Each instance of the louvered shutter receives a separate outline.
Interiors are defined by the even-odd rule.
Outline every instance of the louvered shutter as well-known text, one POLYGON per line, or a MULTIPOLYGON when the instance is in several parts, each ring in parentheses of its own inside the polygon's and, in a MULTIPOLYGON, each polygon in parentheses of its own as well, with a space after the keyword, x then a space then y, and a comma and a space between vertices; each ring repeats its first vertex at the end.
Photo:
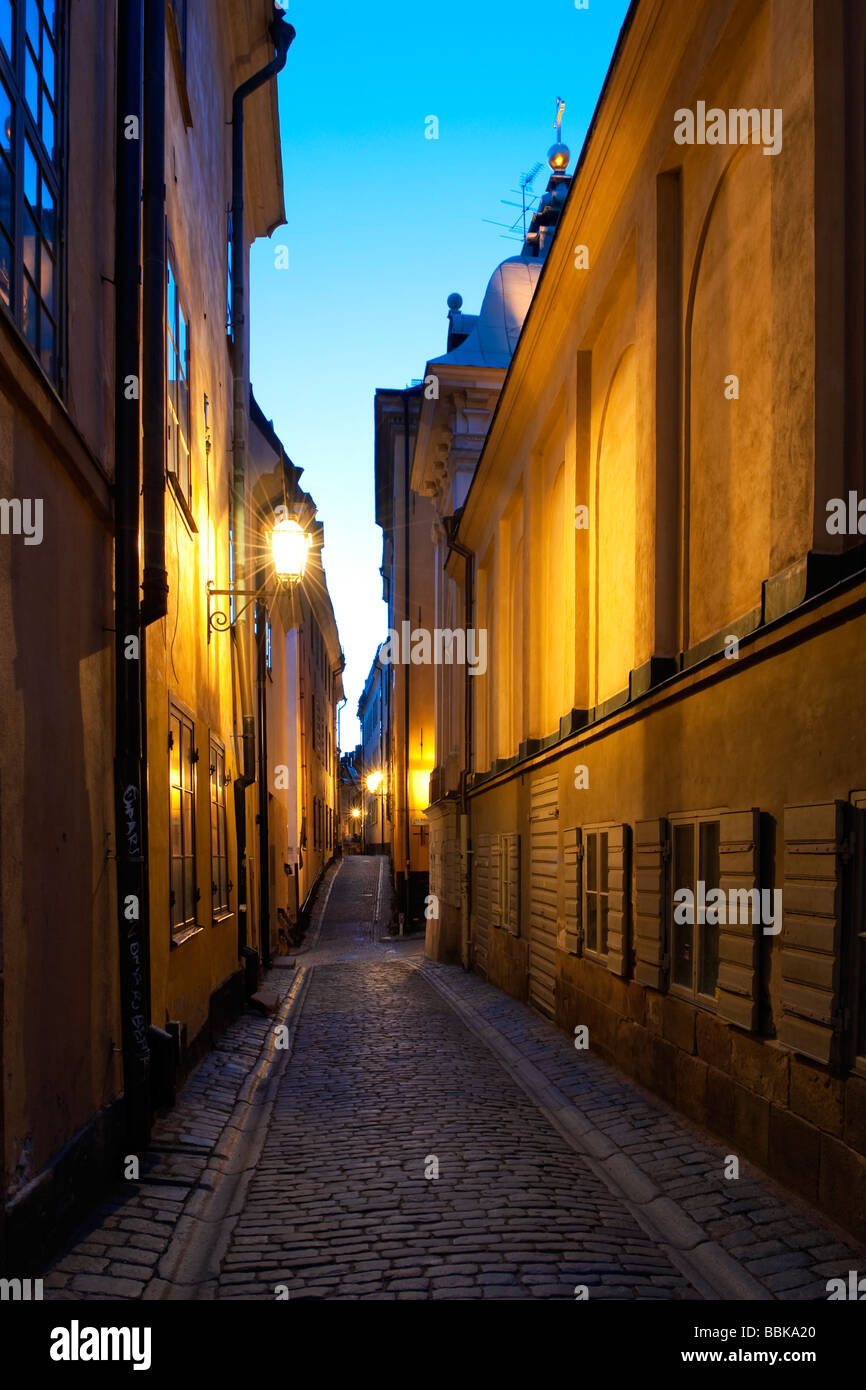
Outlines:
POLYGON ((548 1016, 554 1016, 554 1002, 556 930, 558 890, 557 886, 558 834, 558 776, 554 774, 534 780, 530 793, 530 915, 529 992, 530 1002, 548 1016))
POLYGON ((578 826, 563 831, 563 846, 565 897, 565 947, 568 952, 574 954, 582 954, 582 891, 581 870, 583 851, 581 830, 578 826))
POLYGON ((510 833, 502 836, 502 855, 501 860, 503 892, 503 926, 512 934, 516 936, 520 934, 520 838, 518 833, 510 833))
POLYGON ((778 1033, 780 1040, 801 1054, 825 1064, 837 1060, 840 1018, 839 1005, 844 866, 847 858, 845 802, 833 802, 784 808, 784 869, 782 951, 782 1013, 778 1033))
POLYGON ((474 909, 475 925, 474 932, 476 959, 478 964, 486 971, 488 936, 490 916, 490 886, 489 877, 490 835, 485 834, 477 836, 475 851, 473 858, 473 889, 472 898, 474 909))
MULTIPOLYGON (((717 1009, 720 1017, 752 1032, 757 1026, 758 1004, 758 944, 763 931, 762 921, 751 921, 753 914, 751 909, 738 914, 743 920, 733 923, 729 920, 719 928, 719 961, 717 983, 717 1009)), ((719 818, 719 885, 729 903, 730 890, 760 890, 759 810, 753 809, 722 814, 719 818)))
POLYGON ((669 856, 668 820, 661 818, 637 823, 635 835, 636 882, 635 903, 635 950, 636 954, 635 979, 640 984, 657 989, 662 989, 666 981, 666 919, 667 903, 666 862, 669 856))
POLYGON ((630 826, 626 825, 612 826, 608 831, 608 945, 607 966, 612 973, 622 976, 628 974, 629 849, 630 826))
POLYGON ((501 837, 493 834, 490 838, 489 861, 489 916, 491 926, 501 927, 502 923, 501 866, 501 837))

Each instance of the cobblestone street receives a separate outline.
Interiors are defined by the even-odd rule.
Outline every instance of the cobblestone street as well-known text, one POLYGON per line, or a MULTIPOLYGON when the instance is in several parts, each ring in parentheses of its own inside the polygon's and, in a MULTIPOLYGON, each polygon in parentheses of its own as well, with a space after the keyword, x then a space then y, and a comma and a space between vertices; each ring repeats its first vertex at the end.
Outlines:
POLYGON ((385 861, 349 857, 327 876, 308 944, 292 969, 273 969, 269 983, 281 995, 280 1011, 269 1019, 247 1012, 192 1075, 172 1114, 160 1122, 139 1183, 124 1183, 46 1277, 46 1296, 57 1299, 155 1298, 506 1299, 827 1299, 826 1280, 863 1265, 864 1253, 819 1215, 743 1162, 736 1182, 724 1178, 725 1149, 605 1063, 575 1048, 544 1019, 461 969, 425 963, 421 941, 382 939, 385 861), (285 1022, 292 1042, 288 1050, 274 1049, 274 1030, 285 1022))

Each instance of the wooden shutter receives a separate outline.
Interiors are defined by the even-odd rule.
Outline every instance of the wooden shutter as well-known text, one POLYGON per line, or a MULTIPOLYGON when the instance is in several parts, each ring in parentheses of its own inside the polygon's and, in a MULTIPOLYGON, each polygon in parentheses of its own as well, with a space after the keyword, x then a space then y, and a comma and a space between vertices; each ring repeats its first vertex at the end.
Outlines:
POLYGON ((578 826, 563 831, 563 847, 565 894, 565 944, 567 952, 578 955, 582 953, 582 870, 583 848, 581 830, 578 826))
POLYGON ((489 877, 490 835, 485 834, 477 836, 475 851, 473 858, 473 884, 472 899, 474 911, 474 935, 476 960, 479 966, 486 971, 487 959, 488 933, 490 917, 490 888, 489 877))
MULTIPOLYGON (((751 911, 743 921, 719 925, 719 960, 716 997, 718 1016, 751 1032, 756 1028, 758 1019, 758 976, 759 944, 763 931, 762 921, 750 921, 751 911)), ((719 885, 729 903, 729 890, 760 890, 759 810, 753 809, 722 814, 719 818, 719 885)))
POLYGON ((558 775, 553 775, 534 780, 530 794, 530 908, 529 993, 530 1002, 547 1016, 554 1016, 554 998, 557 903, 558 815, 558 775))
POLYGON ((836 1061, 839 1047, 840 1007, 840 975, 844 866, 847 859, 845 802, 833 802, 784 808, 784 859, 781 1018, 778 1033, 780 1040, 801 1054, 825 1064, 836 1061))
POLYGON ((666 864, 670 854, 668 824, 666 819, 660 818, 637 823, 635 835, 635 857, 636 861, 635 884, 635 950, 636 954, 635 979, 638 983, 657 989, 663 988, 666 982, 667 964, 666 947, 667 875, 666 864))
POLYGON ((503 926, 512 934, 516 936, 520 934, 520 836, 516 832, 501 836, 502 905, 503 926))
POLYGON ((499 928, 502 924, 501 867, 501 837, 493 834, 490 838, 489 859, 489 915, 491 925, 499 928))
POLYGON ((629 859, 630 826, 624 824, 611 827, 608 831, 608 945, 607 967, 612 972, 622 977, 628 973, 629 859))

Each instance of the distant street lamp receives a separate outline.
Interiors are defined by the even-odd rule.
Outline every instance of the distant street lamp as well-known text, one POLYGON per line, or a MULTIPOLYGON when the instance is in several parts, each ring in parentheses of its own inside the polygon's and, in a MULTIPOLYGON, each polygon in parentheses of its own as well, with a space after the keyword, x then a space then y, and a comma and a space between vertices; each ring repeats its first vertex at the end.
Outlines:
MULTIPOLYGON (((365 779, 365 786, 368 792, 374 796, 382 795, 383 800, 381 814, 381 831, 384 839, 384 775, 381 769, 368 774, 365 779)), ((376 806, 377 832, 379 828, 379 807, 377 802, 376 806)))

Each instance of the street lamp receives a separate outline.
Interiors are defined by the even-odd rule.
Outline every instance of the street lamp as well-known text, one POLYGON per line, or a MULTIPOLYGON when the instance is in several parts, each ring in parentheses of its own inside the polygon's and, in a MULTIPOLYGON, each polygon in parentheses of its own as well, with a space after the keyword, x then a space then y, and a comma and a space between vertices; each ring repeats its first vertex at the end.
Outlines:
POLYGON ((312 543, 312 536, 293 518, 285 518, 269 529, 268 538, 275 583, 270 593, 265 586, 258 589, 240 589, 233 585, 227 588, 217 588, 212 581, 208 581, 208 642, 212 631, 221 632, 232 629, 242 615, 254 600, 264 603, 272 600, 281 589, 289 589, 300 583, 304 576, 307 559, 312 543), (228 611, 216 606, 213 599, 226 596, 232 601, 238 598, 244 598, 248 601, 232 616, 230 601, 228 611))
POLYGON ((299 582, 303 577, 312 538, 294 519, 283 519, 271 530, 271 548, 275 574, 279 583, 286 585, 299 582))
POLYGON ((381 787, 383 780, 383 773, 380 771, 376 771, 367 775, 365 780, 367 789, 371 794, 377 794, 381 787))

